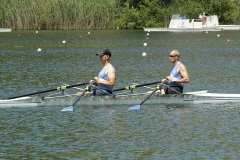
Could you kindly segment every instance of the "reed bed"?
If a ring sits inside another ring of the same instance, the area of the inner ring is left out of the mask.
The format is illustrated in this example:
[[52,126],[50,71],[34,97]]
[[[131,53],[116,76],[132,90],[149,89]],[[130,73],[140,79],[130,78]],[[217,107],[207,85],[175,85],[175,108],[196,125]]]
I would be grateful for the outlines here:
[[53,0],[2,0],[0,6],[0,27],[11,28],[16,29],[29,29],[27,30],[36,29],[111,29],[115,27],[113,23],[114,15],[114,9],[116,8],[116,4],[115,0]]

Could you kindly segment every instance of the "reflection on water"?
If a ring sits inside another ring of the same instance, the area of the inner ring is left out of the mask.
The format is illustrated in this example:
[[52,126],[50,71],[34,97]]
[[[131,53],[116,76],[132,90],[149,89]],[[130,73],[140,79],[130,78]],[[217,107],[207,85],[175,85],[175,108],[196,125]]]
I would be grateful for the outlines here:
[[[1,108],[0,114],[1,148],[0,159],[40,159],[168,159],[238,159],[240,146],[238,141],[240,127],[239,123],[239,106],[234,104],[212,105],[208,104],[198,105],[152,105],[144,104],[140,110],[128,110],[129,106],[83,106],[80,101],[73,112],[60,112],[63,106],[16,108]],[[141,84],[147,82],[153,82],[167,76],[171,67],[167,54],[173,49],[178,49],[181,53],[181,61],[187,66],[191,82],[185,86],[185,91],[208,90],[212,92],[231,93],[239,93],[238,55],[240,52],[238,38],[238,31],[230,31],[202,33],[150,33],[149,40],[146,40],[146,33],[141,30],[113,30],[111,31],[91,31],[91,35],[86,31],[41,31],[37,34],[33,31],[14,31],[10,33],[0,33],[0,42],[1,84],[0,97],[7,97],[55,88],[60,85],[67,84],[71,85],[88,81],[97,74],[101,67],[99,60],[94,54],[102,48],[108,48],[113,52],[112,61],[117,70],[117,81],[116,88],[120,88],[133,83]],[[141,52],[146,52],[147,56],[143,57]],[[38,48],[43,50],[37,53]],[[142,46],[147,42],[147,47]],[[225,42],[229,38],[231,42]],[[17,33],[21,33],[20,38]],[[217,38],[217,34],[222,35]],[[83,34],[83,38],[78,37]],[[61,42],[65,40],[65,45]]]

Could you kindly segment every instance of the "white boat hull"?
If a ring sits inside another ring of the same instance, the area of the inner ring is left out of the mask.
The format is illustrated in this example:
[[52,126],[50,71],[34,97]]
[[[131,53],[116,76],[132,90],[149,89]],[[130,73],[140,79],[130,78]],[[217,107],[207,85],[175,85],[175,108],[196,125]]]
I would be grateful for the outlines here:
[[[180,95],[181,94],[173,95],[154,95],[148,100],[143,104],[210,104],[236,103],[240,103],[240,94],[228,94],[210,93],[206,93],[206,91],[199,92],[191,92]],[[77,96],[73,95],[65,95],[67,96],[45,97],[42,101],[41,97],[27,97],[10,100],[0,100],[0,108],[9,107],[25,107],[48,106],[68,106],[72,104],[76,100]],[[132,95],[102,96],[86,96],[81,99],[77,104],[78,105],[98,106],[102,105],[107,106],[112,106],[121,105],[119,106],[128,105],[135,105],[140,104],[142,100],[143,100],[148,96],[145,94],[130,94]]]
[[201,32],[216,31],[220,31],[223,29],[219,28],[144,28],[144,31],[151,32]]
[[218,25],[217,27],[222,30],[240,30],[240,25]]
[[0,32],[11,32],[13,30],[10,28],[0,28]]

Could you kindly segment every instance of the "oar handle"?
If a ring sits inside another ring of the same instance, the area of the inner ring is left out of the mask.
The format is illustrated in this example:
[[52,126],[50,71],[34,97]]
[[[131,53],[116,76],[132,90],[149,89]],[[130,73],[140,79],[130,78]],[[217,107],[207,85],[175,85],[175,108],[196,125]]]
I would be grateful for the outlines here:
[[67,88],[71,88],[83,85],[90,84],[87,82],[78,84],[67,86],[58,87],[54,89],[51,89],[43,91],[36,92],[22,95],[18,96],[11,97],[7,98],[4,98],[7,100],[12,99],[19,98],[23,97],[28,96],[39,94],[49,92],[60,90],[66,89]]

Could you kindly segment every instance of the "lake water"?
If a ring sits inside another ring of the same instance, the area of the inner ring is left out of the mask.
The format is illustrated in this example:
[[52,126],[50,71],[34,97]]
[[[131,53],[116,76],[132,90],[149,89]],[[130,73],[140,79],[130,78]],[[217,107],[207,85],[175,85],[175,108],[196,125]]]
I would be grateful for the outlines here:
[[[128,111],[129,106],[114,106],[110,107],[98,106],[82,106],[80,101],[75,108],[74,112],[60,112],[63,106],[41,107],[0,108],[0,130],[1,134],[0,143],[0,159],[197,159],[240,159],[240,140],[239,136],[240,126],[240,108],[238,104],[202,105],[195,106],[157,105],[143,105],[140,110]],[[87,31],[82,31],[29,31],[14,31],[10,33],[0,33],[0,44],[1,82],[0,98],[3,98],[50,89],[65,84],[75,84],[88,81],[97,75],[102,65],[95,54],[103,48],[109,48],[113,53],[111,61],[117,71],[117,77],[116,88],[120,88],[133,83],[139,84],[156,81],[166,77],[170,71],[169,52],[173,49],[178,49],[181,54],[180,60],[186,65],[190,78],[190,83],[186,85],[184,91],[210,90],[208,92],[229,93],[240,93],[239,57],[240,53],[239,40],[240,31],[231,31],[192,33],[173,33],[151,32],[147,41],[147,33],[142,30],[131,30]],[[142,56],[143,52],[147,52],[147,56]],[[147,48],[142,44],[148,43]],[[225,41],[230,38],[230,42]],[[36,51],[41,48],[41,52]],[[66,43],[62,43],[65,39]]]

